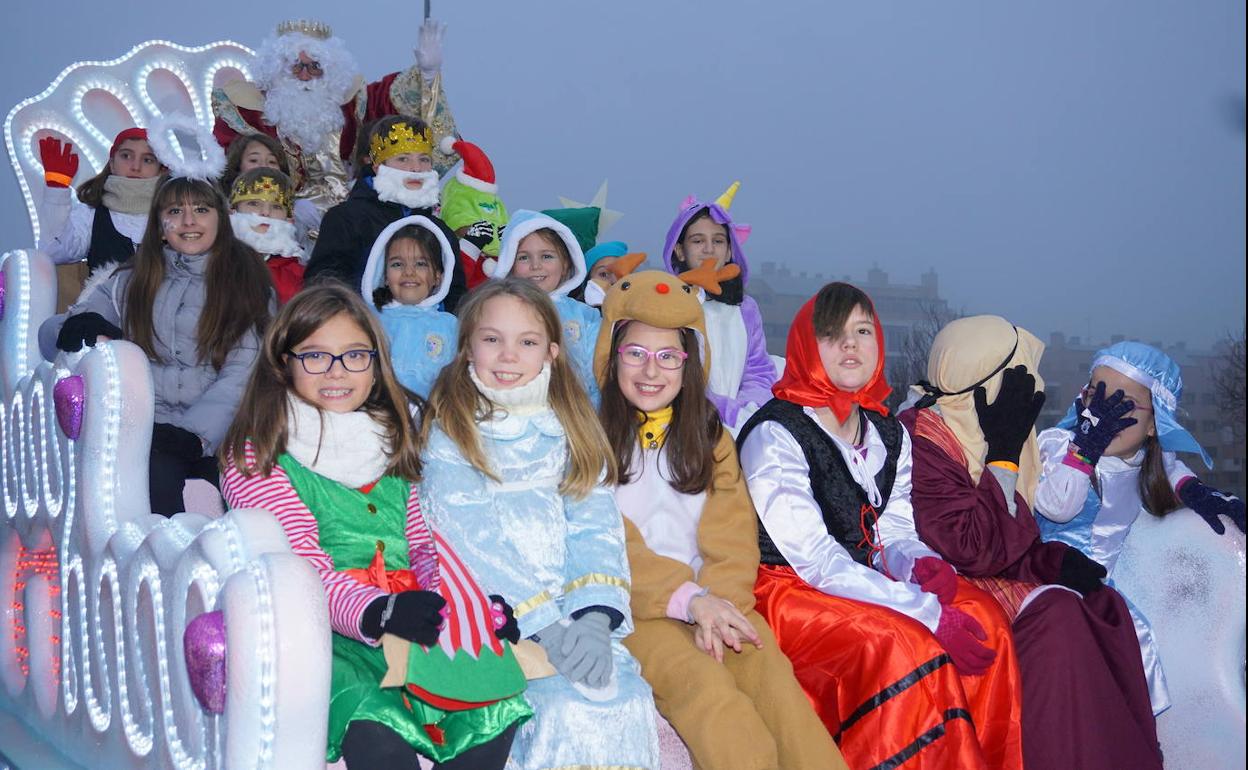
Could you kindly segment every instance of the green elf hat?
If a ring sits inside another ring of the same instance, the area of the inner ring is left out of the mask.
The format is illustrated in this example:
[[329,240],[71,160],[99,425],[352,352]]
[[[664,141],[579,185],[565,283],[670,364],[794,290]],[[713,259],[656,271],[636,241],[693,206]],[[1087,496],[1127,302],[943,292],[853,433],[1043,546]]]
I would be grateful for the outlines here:
[[549,216],[569,228],[575,237],[583,252],[589,251],[595,246],[598,233],[601,209],[597,207],[582,207],[580,208],[565,208],[544,210],[540,213]]

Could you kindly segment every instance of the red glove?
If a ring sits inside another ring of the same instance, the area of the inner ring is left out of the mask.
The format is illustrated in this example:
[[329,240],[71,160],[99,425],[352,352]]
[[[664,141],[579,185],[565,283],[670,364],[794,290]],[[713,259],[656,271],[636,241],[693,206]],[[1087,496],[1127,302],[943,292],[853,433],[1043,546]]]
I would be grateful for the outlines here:
[[71,185],[79,165],[79,158],[73,151],[73,145],[69,143],[63,143],[52,135],[39,140],[40,158],[44,168],[45,183],[48,187],[59,188],[66,188]]
[[911,582],[919,585],[922,590],[936,595],[942,605],[946,605],[953,601],[957,591],[957,580],[955,571],[949,563],[937,557],[923,557],[916,560],[912,569]]
[[987,635],[980,623],[971,616],[952,606],[944,606],[935,635],[937,640],[951,657],[955,666],[962,675],[978,675],[984,673],[995,658],[997,652],[980,643],[987,640]]

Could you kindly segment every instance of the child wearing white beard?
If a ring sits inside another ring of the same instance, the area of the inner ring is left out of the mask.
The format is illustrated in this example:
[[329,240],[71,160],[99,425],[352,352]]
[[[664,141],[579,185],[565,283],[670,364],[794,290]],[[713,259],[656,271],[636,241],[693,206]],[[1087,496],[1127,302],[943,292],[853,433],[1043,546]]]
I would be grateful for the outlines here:
[[[432,164],[433,142],[428,127],[419,119],[398,115],[379,119],[366,131],[367,154],[363,156],[356,181],[347,200],[326,212],[306,272],[306,279],[310,282],[325,276],[336,278],[352,286],[360,286],[370,251],[377,238],[386,227],[399,219],[415,215],[427,217],[444,234],[453,254],[459,254],[458,237],[434,214],[440,198],[439,177]],[[455,258],[450,289],[444,301],[446,311],[452,312],[466,288],[462,264]]]
[[297,239],[293,210],[293,186],[291,180],[279,170],[260,166],[240,174],[233,183],[230,193],[231,224],[237,237],[253,249],[264,259],[276,291],[279,306],[284,304],[303,287],[305,254]]

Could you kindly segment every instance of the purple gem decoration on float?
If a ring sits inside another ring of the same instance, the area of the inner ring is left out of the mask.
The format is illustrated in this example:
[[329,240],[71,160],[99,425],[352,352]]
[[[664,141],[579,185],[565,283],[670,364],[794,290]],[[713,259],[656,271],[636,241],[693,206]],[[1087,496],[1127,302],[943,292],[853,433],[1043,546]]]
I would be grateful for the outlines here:
[[203,708],[211,714],[220,714],[224,711],[226,696],[226,637],[223,612],[219,610],[199,615],[188,624],[183,637],[186,665],[192,691]]
[[80,436],[85,405],[85,387],[83,379],[80,375],[72,375],[61,379],[54,385],[53,396],[58,424],[66,436],[72,440],[77,440]]

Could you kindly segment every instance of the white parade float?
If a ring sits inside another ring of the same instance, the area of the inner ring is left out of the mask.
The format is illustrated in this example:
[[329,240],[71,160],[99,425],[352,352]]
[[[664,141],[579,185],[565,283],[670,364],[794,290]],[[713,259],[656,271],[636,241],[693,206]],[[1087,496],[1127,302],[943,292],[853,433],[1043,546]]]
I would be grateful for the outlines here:
[[[153,410],[151,375],[143,352],[127,342],[113,342],[47,362],[38,355],[37,327],[55,311],[56,275],[50,260],[36,251],[18,249],[0,255],[0,500],[0,764],[23,768],[324,768],[331,634],[318,576],[291,550],[277,521],[266,511],[234,510],[223,515],[188,513],[166,519],[149,512],[147,474]],[[1158,720],[1168,767],[1241,767],[1245,741],[1245,539],[1237,531],[1220,538],[1188,510],[1159,519],[1140,518],[1117,569],[1116,583],[1152,620],[1168,674],[1174,707]],[[154,40],[113,61],[77,63],[63,71],[44,92],[15,106],[4,123],[5,142],[30,218],[33,238],[2,234],[13,245],[39,240],[38,198],[44,179],[35,147],[49,133],[73,143],[83,159],[79,182],[102,167],[115,131],[178,111],[210,127],[209,93],[213,86],[246,73],[252,51],[231,41],[191,48]],[[689,768],[690,760],[674,731],[660,719],[664,770]]]

